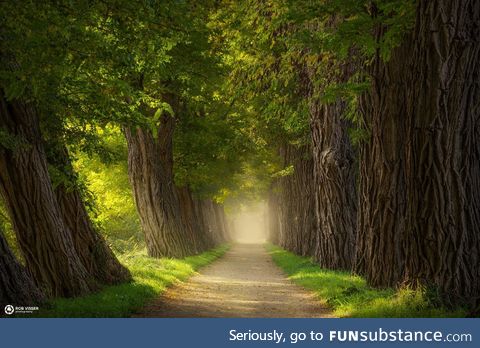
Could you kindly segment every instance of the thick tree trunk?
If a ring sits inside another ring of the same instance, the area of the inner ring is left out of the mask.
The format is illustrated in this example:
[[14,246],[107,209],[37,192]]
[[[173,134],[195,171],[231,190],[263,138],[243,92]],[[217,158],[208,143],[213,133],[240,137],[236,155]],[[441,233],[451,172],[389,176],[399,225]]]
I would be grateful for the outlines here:
[[120,263],[101,235],[97,232],[90,219],[81,196],[76,188],[68,189],[64,185],[60,185],[55,189],[56,196],[62,213],[63,219],[72,233],[75,249],[87,270],[92,275],[102,284],[116,284],[131,280],[130,272]]
[[411,83],[406,117],[408,139],[406,156],[407,200],[405,248],[405,282],[433,287],[450,303],[456,304],[464,302],[480,304],[480,81],[480,1],[442,0],[429,1],[421,0],[417,10],[417,21],[412,36],[412,64],[408,71]]
[[[372,86],[369,92],[362,97],[360,109],[368,138],[360,146],[360,172],[356,249],[355,271],[366,276],[370,285],[381,287],[396,286],[403,280],[404,258],[403,241],[405,229],[405,179],[404,175],[406,131],[405,118],[405,98],[408,93],[408,84],[405,78],[405,62],[409,59],[409,55],[401,49],[396,49],[389,62],[385,65],[378,56],[371,67]],[[376,35],[382,35],[380,29]]]
[[173,136],[175,124],[174,118],[166,114],[161,116],[161,123],[158,128],[158,132],[154,137],[150,130],[142,129],[126,129],[125,133],[128,146],[128,163],[129,177],[146,242],[148,254],[154,257],[183,257],[197,253],[196,244],[190,240],[191,234],[187,225],[181,215],[181,208],[173,180]]
[[47,168],[47,161],[41,138],[36,110],[31,106],[18,101],[6,102],[2,92],[1,100],[0,127],[10,135],[21,141],[14,149],[0,147],[0,189],[6,203],[19,244],[26,262],[26,267],[33,277],[37,285],[44,289],[49,296],[62,296],[67,297],[85,294],[97,288],[94,281],[85,268],[75,250],[71,232],[65,224],[53,191]]
[[0,230],[0,310],[3,312],[4,307],[9,304],[15,306],[26,306],[41,303],[45,300],[44,296],[31,278],[27,273],[23,266],[18,263],[10,249],[3,235],[3,231]]
[[393,51],[391,60],[385,65],[376,59],[371,94],[364,102],[366,121],[370,125],[371,139],[362,150],[359,238],[357,269],[365,273],[370,284],[378,286],[406,284],[434,287],[446,302],[452,304],[469,303],[478,307],[480,295],[480,142],[480,110],[477,105],[480,95],[480,44],[479,39],[480,3],[476,1],[418,1],[417,15],[415,27],[401,46]]
[[325,105],[312,101],[310,106],[311,124],[311,133],[313,146],[314,180],[313,184],[315,203],[316,230],[315,258],[322,267],[333,269],[341,269],[350,270],[353,264],[356,223],[356,200],[354,160],[354,152],[347,133],[348,127],[348,121],[343,118],[344,106],[342,102]]

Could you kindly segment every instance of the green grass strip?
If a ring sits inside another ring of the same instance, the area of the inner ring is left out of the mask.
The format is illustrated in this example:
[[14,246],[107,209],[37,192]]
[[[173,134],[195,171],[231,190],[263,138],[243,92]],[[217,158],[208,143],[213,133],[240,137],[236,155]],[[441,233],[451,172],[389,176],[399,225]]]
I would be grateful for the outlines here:
[[422,291],[405,288],[397,290],[391,288],[385,289],[375,289],[368,286],[364,278],[346,272],[323,269],[309,258],[298,256],[274,245],[267,245],[267,249],[275,263],[286,273],[293,282],[315,293],[321,301],[328,305],[332,310],[334,315],[338,317],[463,317],[467,313],[463,310],[449,311],[444,308],[433,306]]
[[200,254],[182,259],[157,258],[148,257],[144,251],[119,256],[120,261],[130,269],[133,277],[133,282],[107,287],[97,293],[82,297],[54,300],[48,305],[48,309],[43,309],[35,316],[42,317],[128,317],[137,310],[144,306],[148,301],[158,296],[166,290],[168,286],[177,281],[185,280],[194,274],[199,268],[208,264],[220,257],[228,250],[229,246],[225,245]]

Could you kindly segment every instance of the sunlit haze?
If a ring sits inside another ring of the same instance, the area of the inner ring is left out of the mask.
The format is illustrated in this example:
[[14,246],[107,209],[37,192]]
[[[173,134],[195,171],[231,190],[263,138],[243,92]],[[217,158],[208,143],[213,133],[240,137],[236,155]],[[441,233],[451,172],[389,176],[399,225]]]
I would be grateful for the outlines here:
[[267,237],[266,232],[266,210],[263,202],[250,206],[242,207],[239,211],[230,213],[230,217],[232,224],[232,235],[234,240],[243,243],[261,243],[265,242]]

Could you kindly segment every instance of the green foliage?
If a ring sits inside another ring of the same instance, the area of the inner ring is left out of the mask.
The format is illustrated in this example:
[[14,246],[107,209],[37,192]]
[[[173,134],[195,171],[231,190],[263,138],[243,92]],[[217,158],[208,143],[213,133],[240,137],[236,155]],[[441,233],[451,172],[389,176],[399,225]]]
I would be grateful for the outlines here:
[[250,112],[254,112],[256,119],[257,132],[270,142],[274,144],[285,141],[296,141],[300,138],[304,138],[308,131],[308,106],[305,102],[305,91],[298,71],[301,67],[290,53],[282,40],[282,24],[279,20],[285,9],[282,1],[277,2],[271,1],[260,2],[252,1],[237,2],[233,1],[225,1],[225,6],[218,11],[216,18],[218,24],[222,29],[228,51],[226,62],[231,70],[229,78],[230,89],[234,98],[250,108]]
[[[244,178],[251,179],[251,171],[275,173],[277,147],[285,142],[300,144],[308,142],[309,126],[309,103],[316,98],[328,102],[344,98],[350,106],[345,117],[354,120],[353,138],[359,140],[365,137],[355,119],[356,98],[369,82],[364,76],[344,83],[340,89],[337,83],[340,66],[347,58],[360,65],[370,62],[376,53],[387,59],[391,50],[398,45],[413,23],[414,2],[397,0],[365,1],[344,0],[292,1],[222,1],[221,6],[215,1],[181,1],[109,0],[100,2],[72,1],[18,2],[2,2],[0,6],[2,65],[0,69],[0,84],[9,99],[19,98],[34,102],[42,116],[42,129],[47,141],[54,141],[91,155],[104,153],[104,144],[97,130],[108,125],[145,127],[156,137],[159,119],[165,114],[174,115],[180,125],[176,133],[176,179],[193,187],[200,194],[223,196],[225,192],[237,192]],[[374,28],[384,27],[382,36],[374,36]],[[1,143],[12,143],[5,134],[0,134]],[[195,130],[200,133],[204,142],[195,137]],[[170,105],[172,95],[179,105]]]
[[10,249],[19,261],[23,263],[23,257],[19,248],[14,231],[7,213],[7,209],[4,204],[3,200],[0,197],[0,234],[2,234],[6,240],[10,248]]
[[27,142],[23,139],[17,136],[10,134],[3,129],[0,129],[0,145],[5,148],[7,149],[14,150],[14,151],[29,146]]
[[[370,84],[366,69],[376,55],[387,61],[392,50],[400,44],[413,25],[415,1],[387,0],[375,1],[338,0],[298,1],[287,0],[275,1],[226,1],[216,17],[229,50],[228,64],[232,70],[230,77],[235,97],[254,108],[260,120],[258,129],[270,143],[281,142],[304,142],[309,133],[309,104],[316,102],[331,103],[342,100],[348,105],[344,117],[352,121],[351,135],[353,142],[359,142],[366,138],[366,128],[357,115],[358,97],[368,89]],[[344,68],[354,71],[351,78],[345,78]]]
[[103,156],[88,156],[81,152],[76,154],[75,169],[79,173],[81,181],[85,183],[87,190],[93,195],[94,207],[91,216],[115,251],[123,253],[132,250],[136,250],[144,247],[144,241],[136,208],[132,195],[127,169],[127,155],[126,142],[120,131],[114,128],[108,128],[100,132],[107,150],[113,154],[106,162]]
[[467,313],[463,310],[449,311],[430,303],[424,291],[405,288],[397,289],[376,289],[368,287],[365,280],[361,277],[345,272],[322,269],[309,258],[297,256],[276,246],[269,245],[267,248],[275,263],[285,271],[291,280],[307,289],[314,291],[319,298],[331,307],[335,316],[342,317],[464,317]]
[[228,246],[221,246],[204,253],[182,259],[170,259],[166,258],[158,259],[147,257],[145,251],[137,251],[121,255],[120,260],[132,273],[133,281],[129,283],[107,287],[99,292],[91,295],[69,299],[57,299],[53,301],[36,316],[45,317],[128,317],[132,315],[149,301],[157,297],[175,282],[185,280],[192,275],[201,267],[205,266],[224,254],[228,250]]

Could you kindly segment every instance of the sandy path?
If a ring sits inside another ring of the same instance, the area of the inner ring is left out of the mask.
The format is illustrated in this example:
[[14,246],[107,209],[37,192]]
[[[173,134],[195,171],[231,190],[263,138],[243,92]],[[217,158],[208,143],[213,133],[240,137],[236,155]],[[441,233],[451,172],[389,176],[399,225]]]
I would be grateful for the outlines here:
[[210,265],[200,270],[201,273],[194,276],[184,283],[180,283],[168,289],[161,297],[142,309],[135,317],[304,317],[308,318],[319,317],[331,317],[330,311],[319,303],[315,298],[313,294],[290,282],[282,271],[275,265],[262,245],[250,244],[236,244],[221,258]]

